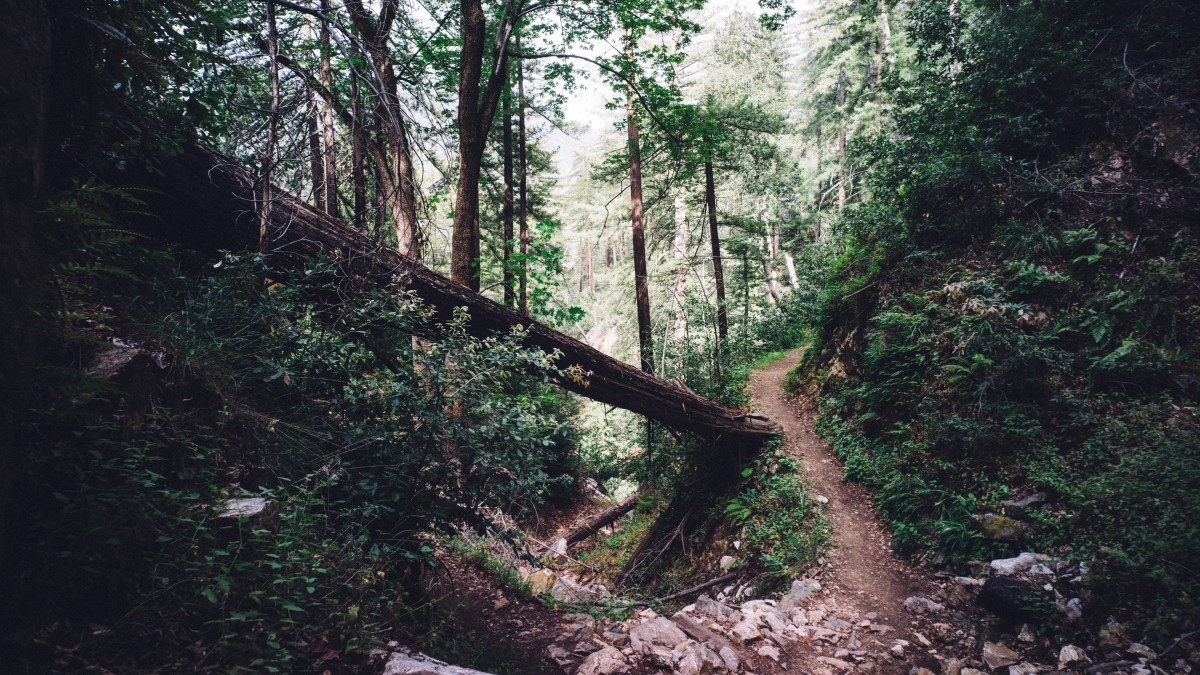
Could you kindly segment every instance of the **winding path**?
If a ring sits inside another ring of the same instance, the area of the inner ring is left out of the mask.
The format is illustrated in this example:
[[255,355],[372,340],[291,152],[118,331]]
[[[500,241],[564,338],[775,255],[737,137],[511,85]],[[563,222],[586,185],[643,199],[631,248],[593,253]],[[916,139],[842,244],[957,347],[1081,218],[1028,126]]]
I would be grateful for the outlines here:
[[804,349],[791,352],[786,358],[753,373],[750,388],[754,408],[780,424],[784,430],[783,450],[801,463],[816,492],[828,499],[826,510],[832,525],[832,537],[837,547],[826,556],[832,564],[829,592],[842,603],[863,613],[876,612],[880,621],[901,629],[908,625],[908,616],[903,607],[904,600],[911,595],[923,595],[930,590],[929,584],[916,569],[895,557],[877,511],[863,486],[842,481],[843,466],[826,442],[814,433],[812,417],[804,399],[787,399],[784,388],[787,374],[799,361]]

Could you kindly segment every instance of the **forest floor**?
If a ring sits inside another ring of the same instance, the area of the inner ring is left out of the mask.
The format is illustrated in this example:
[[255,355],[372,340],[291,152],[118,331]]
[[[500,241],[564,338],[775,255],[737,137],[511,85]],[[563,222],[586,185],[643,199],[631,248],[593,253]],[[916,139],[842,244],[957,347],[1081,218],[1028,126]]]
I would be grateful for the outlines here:
[[[773,599],[753,600],[734,607],[702,596],[666,621],[698,624],[716,633],[717,642],[731,646],[743,673],[831,675],[850,672],[923,675],[957,675],[968,666],[983,666],[978,655],[983,640],[996,639],[1024,652],[1049,646],[1017,642],[1007,627],[981,610],[973,599],[983,581],[949,575],[896,558],[880,515],[863,487],[842,481],[843,467],[828,445],[814,432],[811,403],[802,397],[789,398],[784,389],[787,373],[799,362],[800,350],[753,373],[749,385],[753,408],[783,426],[783,450],[798,461],[814,492],[821,497],[832,528],[833,545],[816,568],[805,572],[798,583],[805,587],[792,609]],[[563,612],[540,605],[537,600],[496,589],[496,582],[468,565],[448,565],[451,575],[443,589],[453,589],[453,596],[475,596],[480,600],[454,617],[468,627],[469,642],[487,641],[506,655],[506,672],[626,673],[701,672],[679,660],[688,644],[666,641],[663,659],[676,661],[657,663],[650,651],[635,652],[630,645],[631,632],[661,625],[659,615],[646,609],[623,621]],[[531,528],[548,542],[583,510],[551,514]],[[473,662],[494,668],[498,654],[484,648]],[[558,576],[578,580],[579,571],[556,565]],[[748,621],[752,631],[739,633]],[[668,626],[666,633],[683,635]]]

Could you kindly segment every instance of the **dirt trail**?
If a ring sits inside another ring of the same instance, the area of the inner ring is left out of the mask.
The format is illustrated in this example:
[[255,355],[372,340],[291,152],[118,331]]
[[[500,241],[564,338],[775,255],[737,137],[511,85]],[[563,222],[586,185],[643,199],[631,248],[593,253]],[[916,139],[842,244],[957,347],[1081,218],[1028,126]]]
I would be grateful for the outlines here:
[[876,612],[880,621],[901,629],[908,627],[910,615],[901,607],[908,596],[927,594],[931,585],[913,567],[896,558],[877,512],[863,486],[842,482],[843,466],[826,442],[813,431],[812,417],[804,401],[785,397],[784,388],[787,373],[798,363],[803,350],[796,350],[784,359],[753,373],[750,386],[754,409],[780,424],[784,430],[783,450],[801,462],[817,493],[829,499],[826,511],[832,522],[832,536],[837,546],[827,557],[833,567],[828,591],[843,603],[863,613]]

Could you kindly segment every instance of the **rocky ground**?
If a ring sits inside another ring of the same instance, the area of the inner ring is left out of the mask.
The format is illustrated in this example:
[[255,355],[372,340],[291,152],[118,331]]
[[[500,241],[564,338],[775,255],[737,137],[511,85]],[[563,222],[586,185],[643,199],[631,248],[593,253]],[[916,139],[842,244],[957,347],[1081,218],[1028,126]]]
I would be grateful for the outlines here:
[[[835,548],[780,595],[759,598],[750,582],[715,587],[674,613],[660,614],[648,607],[619,622],[586,614],[556,614],[552,620],[521,610],[522,601],[498,593],[479,609],[508,639],[525,640],[526,651],[538,650],[551,669],[578,675],[665,672],[684,674],[735,673],[833,675],[847,673],[906,673],[912,675],[1032,675],[1036,673],[1084,673],[1088,675],[1190,673],[1200,665],[1200,637],[1185,635],[1160,654],[1133,639],[1118,622],[1110,620],[1093,636],[1081,628],[1087,598],[1087,567],[1031,551],[1012,558],[972,563],[969,575],[955,576],[911,565],[895,557],[877,512],[862,487],[842,482],[842,466],[815,432],[805,402],[785,398],[783,380],[799,357],[798,353],[756,373],[751,384],[755,408],[782,424],[785,432],[784,451],[801,461],[832,522]],[[551,548],[537,552],[552,564],[540,569],[512,557],[536,593],[546,593],[565,603],[618,603],[599,582],[580,572],[567,555]],[[385,674],[440,672],[405,657],[394,656]],[[735,544],[727,554],[734,560],[739,553]],[[1040,634],[1036,626],[1052,626]]]

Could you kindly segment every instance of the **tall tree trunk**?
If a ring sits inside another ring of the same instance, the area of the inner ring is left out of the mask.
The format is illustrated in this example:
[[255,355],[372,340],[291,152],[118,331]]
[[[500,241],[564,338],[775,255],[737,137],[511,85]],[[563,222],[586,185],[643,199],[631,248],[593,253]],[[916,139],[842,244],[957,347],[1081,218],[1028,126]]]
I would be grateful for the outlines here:
[[762,263],[768,300],[773,305],[777,304],[779,300],[777,273],[774,262],[776,257],[776,249],[775,240],[771,225],[766,222],[766,211],[765,200],[759,196],[756,200],[756,217],[767,231],[761,238],[762,248]]
[[[378,17],[370,15],[360,0],[346,0],[346,7],[353,23],[362,35],[377,82],[379,95],[374,112],[378,127],[384,137],[382,146],[372,143],[366,147],[376,165],[376,194],[391,220],[395,231],[398,251],[415,259],[420,259],[420,239],[416,200],[416,189],[408,130],[399,104],[398,81],[392,61],[389,43],[391,28],[399,8],[399,0],[380,0]],[[333,106],[332,92],[326,92],[326,101]]]
[[[673,247],[673,258],[676,266],[672,294],[675,314],[671,340],[675,347],[677,357],[674,368],[678,377],[682,378],[684,374],[682,354],[687,335],[685,304],[686,281],[688,276],[686,204],[682,187],[674,200],[675,225]],[[664,339],[663,353],[664,357],[660,368],[665,371],[666,340]]]
[[[322,184],[324,209],[326,213],[338,218],[339,211],[337,183],[334,110],[328,102],[324,102],[320,105],[322,116],[322,161],[324,172]],[[331,59],[330,30],[328,18],[323,18],[320,23],[320,75],[323,86],[329,91],[333,91],[333,80]],[[330,0],[321,0],[320,6],[323,14],[327,17],[331,11]]]
[[[528,255],[530,240],[528,222],[529,203],[528,194],[528,167],[526,113],[526,101],[524,91],[524,68],[523,61],[518,61],[517,68],[518,100],[518,151],[519,173],[518,201],[519,221],[519,247],[521,258],[519,273],[519,311],[526,316],[531,316],[531,310],[528,303],[528,285],[530,266]],[[518,51],[522,48],[519,33],[515,38],[515,45]]]
[[838,80],[839,114],[838,154],[838,162],[839,182],[837,196],[837,206],[839,211],[843,210],[846,199],[846,126],[846,80],[844,66],[840,66]]
[[708,159],[705,163],[705,186],[706,208],[708,213],[712,259],[717,302],[718,346],[718,361],[723,352],[724,344],[728,338],[728,316],[726,303],[725,284],[716,203],[714,173],[712,161]]
[[588,277],[588,284],[590,293],[594,295],[596,291],[596,282],[594,262],[594,252],[592,242],[587,240],[586,257],[586,265]]
[[887,0],[879,0],[879,4],[883,42],[883,52],[885,53],[889,67],[894,66],[895,58],[891,48],[891,31]]
[[742,276],[744,295],[744,308],[742,325],[744,334],[745,328],[748,324],[748,320],[750,301],[750,272],[749,247],[747,246],[742,257]]
[[323,183],[325,178],[321,145],[321,135],[318,123],[318,114],[317,93],[309,90],[305,116],[306,131],[305,135],[308,141],[310,175],[312,184],[312,202],[317,209],[325,212],[325,191]]
[[798,279],[795,267],[794,258],[790,251],[785,251],[783,253],[789,278],[790,285],[793,290],[797,290],[799,286]]
[[363,124],[363,115],[360,89],[357,76],[352,75],[352,113],[354,121],[351,128],[352,142],[352,175],[354,196],[353,203],[353,221],[356,227],[362,229],[366,228],[367,194],[367,189],[365,165],[365,130]]
[[267,137],[262,157],[261,202],[259,216],[259,229],[258,252],[266,252],[268,248],[268,231],[272,216],[273,198],[272,192],[275,149],[280,101],[280,93],[278,35],[274,0],[266,0],[266,18],[268,37],[268,51],[271,93],[271,106],[268,114]]
[[480,287],[478,275],[478,262],[473,253],[478,235],[476,230],[482,157],[485,145],[480,133],[481,127],[479,104],[480,83],[486,33],[486,23],[481,0],[460,0],[462,47],[459,67],[458,106],[459,159],[458,178],[454,211],[451,253],[451,279],[477,292]]
[[635,290],[638,325],[639,351],[642,370],[648,373],[654,373],[653,360],[652,331],[649,298],[647,262],[646,257],[640,149],[633,97],[634,92],[630,91],[627,107],[627,124],[632,233],[632,241],[635,275]]
[[776,285],[775,273],[773,267],[769,262],[770,256],[770,247],[767,236],[761,237],[762,250],[761,262],[764,274],[764,282],[767,293],[766,296],[771,305],[775,305],[779,302],[779,297]]
[[520,13],[521,3],[507,5],[505,15],[497,27],[493,68],[485,85],[481,86],[487,29],[482,0],[460,0],[462,43],[459,66],[458,111],[459,135],[459,165],[452,239],[451,264],[451,279],[477,292],[480,286],[479,273],[479,184],[487,138],[504,87],[508,55],[508,42],[516,16]]
[[511,88],[507,88],[502,98],[502,111],[501,116],[502,128],[503,182],[504,180],[502,211],[503,231],[502,276],[503,290],[503,304],[510,308],[516,307],[516,291],[513,265],[514,239],[514,174],[511,99]]

